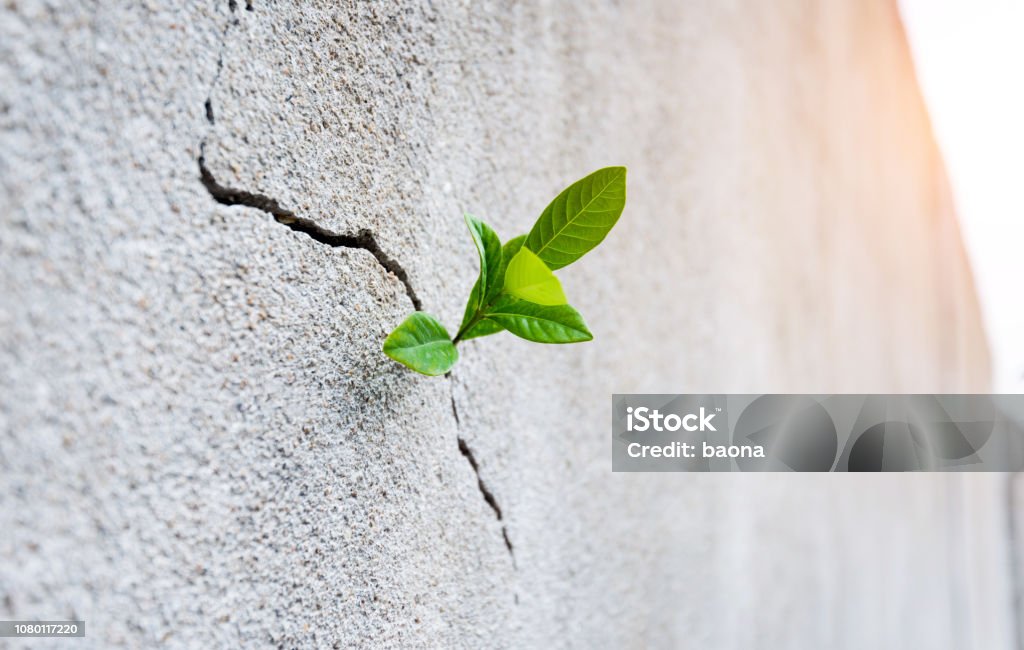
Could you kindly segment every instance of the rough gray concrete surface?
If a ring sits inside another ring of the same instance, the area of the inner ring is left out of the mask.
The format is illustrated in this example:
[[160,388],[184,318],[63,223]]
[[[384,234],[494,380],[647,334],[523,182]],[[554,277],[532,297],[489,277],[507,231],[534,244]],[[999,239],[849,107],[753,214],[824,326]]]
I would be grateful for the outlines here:
[[[74,647],[374,647],[1010,648],[1015,637],[1005,495],[1000,477],[620,475],[610,473],[608,417],[611,392],[985,391],[989,374],[985,341],[945,181],[891,2],[416,2],[50,2],[7,0],[0,16],[0,618],[84,618],[89,636]],[[381,340],[413,307],[410,294],[450,327],[456,326],[477,265],[461,212],[477,213],[507,238],[526,231],[551,197],[571,180],[608,163],[629,165],[629,201],[619,226],[599,249],[561,275],[567,291],[597,335],[594,343],[541,347],[504,335],[468,342],[450,379],[415,376],[380,354]],[[338,235],[333,246],[309,236],[312,226]]]

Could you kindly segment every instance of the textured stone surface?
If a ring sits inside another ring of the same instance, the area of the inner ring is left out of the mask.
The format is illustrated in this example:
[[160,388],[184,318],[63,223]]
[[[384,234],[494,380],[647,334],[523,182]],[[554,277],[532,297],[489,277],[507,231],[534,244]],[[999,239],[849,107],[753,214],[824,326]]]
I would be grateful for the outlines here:
[[[1009,647],[1013,633],[1000,477],[611,475],[606,418],[610,392],[984,391],[989,380],[986,346],[946,187],[894,8],[887,2],[738,4],[717,2],[471,3],[193,3],[71,4],[17,0],[0,8],[0,531],[0,617],[85,618],[90,646],[501,647],[908,648]],[[364,248],[330,247],[277,222],[266,210],[218,204],[201,180],[199,158],[217,187],[272,199],[278,208],[340,235],[370,231],[382,254],[400,264],[424,309],[455,327],[477,263],[460,214],[471,210],[508,238],[524,231],[563,185],[601,165],[628,164],[630,199],[619,227],[586,262],[561,273],[567,291],[597,335],[593,344],[552,348],[501,336],[468,342],[451,379],[413,376],[378,353],[383,336],[413,308],[406,287]],[[502,515],[484,500],[478,477]]]

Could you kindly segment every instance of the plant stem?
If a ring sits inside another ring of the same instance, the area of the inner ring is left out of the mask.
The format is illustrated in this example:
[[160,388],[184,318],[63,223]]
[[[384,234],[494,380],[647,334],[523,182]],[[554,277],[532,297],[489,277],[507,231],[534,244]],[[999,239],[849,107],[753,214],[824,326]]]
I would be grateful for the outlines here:
[[481,320],[486,316],[490,308],[497,302],[498,298],[502,296],[504,292],[500,292],[485,305],[477,309],[472,318],[467,322],[465,326],[458,331],[452,341],[453,345],[457,345],[463,336],[468,332]]
[[454,345],[458,344],[464,334],[468,332],[474,326],[485,316],[485,312],[481,309],[478,309],[470,320],[466,325],[466,326],[460,329],[452,341]]

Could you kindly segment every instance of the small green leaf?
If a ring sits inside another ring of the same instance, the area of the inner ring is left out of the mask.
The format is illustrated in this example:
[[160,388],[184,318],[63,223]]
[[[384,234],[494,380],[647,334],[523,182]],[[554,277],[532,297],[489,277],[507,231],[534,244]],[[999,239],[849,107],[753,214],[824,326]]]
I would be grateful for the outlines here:
[[[478,251],[480,262],[480,272],[477,280],[472,289],[464,311],[464,317],[460,327],[460,331],[465,327],[489,297],[488,292],[492,297],[501,289],[504,264],[502,257],[502,249],[500,240],[494,231],[484,223],[467,213],[464,217]],[[480,285],[484,287],[483,292]]]
[[487,316],[487,320],[493,320],[515,335],[528,340],[540,343],[570,343],[588,341],[593,338],[579,313],[569,305],[545,306],[505,296],[500,299]]
[[474,317],[479,308],[480,302],[480,280],[478,279],[474,284],[464,310],[464,317],[458,331],[462,331]]
[[501,325],[493,321],[483,319],[478,322],[461,337],[461,341],[491,335],[502,331],[503,329]]
[[[526,235],[520,235],[510,240],[503,245],[501,251],[502,259],[494,285],[484,301],[485,306],[496,298],[503,288],[503,279],[509,262],[521,249],[526,239]],[[481,320],[462,336],[460,340],[467,340],[497,333],[504,329],[494,321]],[[464,314],[464,318],[460,326],[460,331],[467,326],[476,313],[479,302],[479,279],[472,289]]]
[[500,240],[493,230],[483,222],[466,213],[465,220],[470,231],[479,254],[480,266],[480,271],[478,279],[479,289],[476,293],[478,308],[484,304],[484,299],[495,285],[500,286],[497,281],[502,261]]
[[504,279],[508,266],[513,258],[523,247],[526,240],[526,235],[520,235],[510,240],[503,245],[501,251],[502,258],[500,268],[496,278],[496,283],[487,296],[488,302],[496,296],[503,289]]
[[558,279],[537,255],[527,248],[521,248],[508,265],[504,278],[504,288],[507,293],[523,300],[542,305],[563,305],[567,303],[562,287]]
[[458,352],[444,327],[433,317],[423,312],[414,312],[392,331],[383,344],[383,352],[392,359],[422,374],[433,376],[441,375],[451,369],[458,359]]
[[608,167],[596,171],[571,185],[560,193],[542,213],[527,237],[526,246],[540,257],[550,269],[555,270],[571,264],[600,243],[616,223],[624,208],[626,196],[626,167]]

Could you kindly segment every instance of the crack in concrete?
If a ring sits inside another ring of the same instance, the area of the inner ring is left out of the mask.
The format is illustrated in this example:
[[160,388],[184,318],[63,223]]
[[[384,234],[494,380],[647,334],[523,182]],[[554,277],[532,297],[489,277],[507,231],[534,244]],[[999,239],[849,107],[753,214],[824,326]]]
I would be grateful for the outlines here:
[[[503,523],[503,516],[502,511],[493,494],[487,487],[481,478],[478,464],[472,451],[464,439],[460,436],[457,437],[459,450],[468,461],[477,477],[478,488],[486,502],[494,512],[498,521]],[[504,542],[506,547],[510,554],[514,554],[514,550],[508,534],[506,525],[502,525],[501,529]]]
[[[485,501],[495,513],[496,519],[500,522],[504,522],[503,513],[494,495],[486,485],[481,477],[478,463],[473,453],[464,438],[457,436],[458,447],[462,455],[466,458],[476,475],[478,488]],[[504,543],[515,564],[514,557],[514,549],[506,527],[503,523],[501,530]],[[461,425],[455,398],[453,393],[451,397],[451,405],[457,428]]]
[[335,233],[322,227],[312,220],[298,216],[293,212],[281,206],[277,200],[262,194],[232,188],[219,184],[205,164],[205,142],[200,145],[200,154],[198,161],[201,182],[210,194],[218,203],[231,206],[239,205],[258,209],[269,214],[279,223],[308,236],[314,240],[332,247],[339,247],[364,250],[370,253],[383,268],[394,275],[404,286],[406,294],[417,311],[422,310],[422,304],[413,287],[407,273],[401,265],[382,250],[373,233],[366,229],[361,229],[355,234]]
[[[404,285],[406,293],[416,310],[422,310],[422,305],[412,286],[407,273],[401,265],[382,250],[371,231],[363,229],[354,235],[333,232],[322,227],[313,220],[301,217],[281,205],[277,200],[263,194],[229,187],[218,183],[205,163],[205,140],[200,143],[200,153],[198,161],[201,182],[213,199],[223,205],[248,207],[260,210],[270,215],[279,223],[308,236],[314,240],[332,247],[340,247],[367,250],[385,270],[393,274]],[[477,477],[478,488],[499,522],[503,522],[503,513],[496,499],[481,477],[478,463],[471,449],[461,436],[457,436],[459,450],[469,463]],[[206,119],[211,125],[215,123],[212,97],[223,68],[223,59],[228,30],[239,22],[237,18],[225,25],[215,74],[204,106]],[[508,533],[507,526],[503,524],[501,528],[502,538],[515,566],[514,548]],[[451,406],[457,429],[461,425],[454,394],[451,397]],[[229,0],[229,9],[234,13],[238,7],[237,0]],[[246,2],[245,10],[254,11],[252,2]]]
[[[227,43],[227,35],[231,27],[239,24],[239,20],[236,18],[227,22],[222,31],[215,73],[210,83],[209,91],[204,104],[206,118],[211,125],[215,123],[215,118],[213,109],[212,98],[213,91],[217,84],[222,73],[224,60],[224,53]],[[229,4],[229,8],[233,13],[236,8],[236,3],[232,0]]]
[[[456,424],[456,428],[460,427],[460,423],[461,424],[454,395],[454,389],[451,396],[451,407],[454,418]],[[447,376],[450,381],[450,370]]]
[[500,506],[498,505],[494,496],[487,487],[480,476],[479,467],[474,455],[465,440],[461,436],[457,438],[459,449],[463,456],[466,457],[477,476],[478,482],[478,487],[484,499],[494,512],[498,521],[503,521],[503,515]]
[[[219,184],[205,163],[205,139],[200,144],[200,154],[198,161],[201,182],[213,198],[221,204],[232,206],[240,205],[261,210],[271,215],[277,222],[328,246],[364,250],[370,253],[385,270],[391,273],[403,284],[406,294],[417,311],[422,310],[422,304],[411,283],[408,274],[402,266],[382,250],[373,233],[366,228],[353,235],[333,232],[322,227],[311,219],[303,218],[281,206],[277,200],[262,194],[232,188]],[[206,119],[211,125],[216,123],[212,100],[213,92],[222,73],[228,32],[232,26],[240,24],[236,17],[223,28],[216,69],[204,106]],[[238,9],[238,2],[231,0],[228,7],[233,13]],[[254,11],[253,2],[246,2],[245,10]]]

